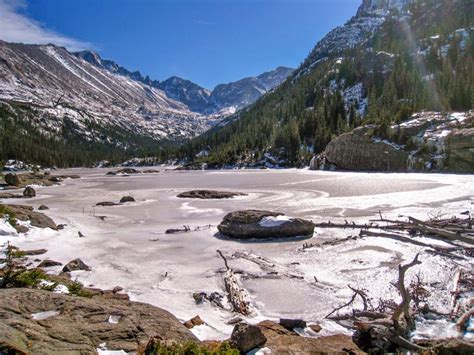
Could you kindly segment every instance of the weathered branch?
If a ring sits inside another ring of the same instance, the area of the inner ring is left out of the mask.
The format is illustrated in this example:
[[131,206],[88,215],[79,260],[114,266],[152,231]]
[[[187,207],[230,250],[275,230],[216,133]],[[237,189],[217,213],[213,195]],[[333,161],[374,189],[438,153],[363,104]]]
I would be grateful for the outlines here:
[[403,335],[407,330],[400,326],[400,317],[403,315],[405,321],[408,329],[413,329],[414,325],[414,320],[411,315],[409,306],[411,299],[410,295],[405,286],[405,275],[408,269],[416,265],[421,264],[421,261],[418,260],[419,254],[417,254],[413,260],[409,263],[405,265],[399,265],[399,272],[397,284],[396,284],[399,292],[402,298],[402,302],[397,306],[391,318],[397,331],[402,331]]

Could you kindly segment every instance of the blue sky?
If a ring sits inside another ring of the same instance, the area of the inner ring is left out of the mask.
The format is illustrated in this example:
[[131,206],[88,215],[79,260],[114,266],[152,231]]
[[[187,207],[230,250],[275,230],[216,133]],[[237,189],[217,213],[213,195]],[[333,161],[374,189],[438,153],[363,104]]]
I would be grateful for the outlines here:
[[[174,75],[188,79],[210,89],[218,84],[237,80],[247,76],[256,75],[281,65],[295,67],[300,64],[319,39],[336,26],[341,25],[354,14],[362,0],[0,0],[0,38],[12,41],[41,42],[43,37],[54,43],[60,44],[72,49],[91,46],[104,58],[111,59],[131,70],[139,70],[155,79],[162,80]],[[12,12],[10,28],[1,29],[9,23],[3,18],[8,11]],[[22,20],[25,28],[15,29]],[[28,39],[28,31],[41,33],[31,34]]]

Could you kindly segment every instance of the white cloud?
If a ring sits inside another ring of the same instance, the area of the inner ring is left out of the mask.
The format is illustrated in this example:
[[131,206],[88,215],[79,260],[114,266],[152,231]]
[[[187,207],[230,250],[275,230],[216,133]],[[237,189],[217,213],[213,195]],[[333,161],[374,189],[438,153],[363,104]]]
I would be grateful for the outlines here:
[[9,42],[33,44],[47,44],[51,43],[56,45],[65,47],[70,50],[74,51],[84,49],[89,49],[95,47],[90,43],[81,41],[68,37],[46,28],[43,25],[21,13],[26,6],[25,0],[0,0],[0,39]]

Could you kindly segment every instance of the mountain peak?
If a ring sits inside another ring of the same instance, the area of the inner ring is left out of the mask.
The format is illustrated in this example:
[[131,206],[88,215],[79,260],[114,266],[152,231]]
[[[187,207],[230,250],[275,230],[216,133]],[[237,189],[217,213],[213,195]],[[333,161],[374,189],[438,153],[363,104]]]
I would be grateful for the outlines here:
[[358,10],[357,15],[361,15],[367,13],[373,13],[381,10],[385,12],[392,10],[401,10],[407,5],[414,0],[363,0],[361,5]]

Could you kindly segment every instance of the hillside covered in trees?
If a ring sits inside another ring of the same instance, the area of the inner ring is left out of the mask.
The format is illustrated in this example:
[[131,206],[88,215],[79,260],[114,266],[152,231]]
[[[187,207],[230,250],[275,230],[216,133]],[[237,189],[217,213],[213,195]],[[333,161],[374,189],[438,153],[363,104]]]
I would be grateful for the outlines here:
[[379,135],[383,137],[388,126],[408,119],[412,113],[424,110],[439,111],[466,111],[473,108],[474,98],[474,17],[474,4],[468,0],[447,1],[443,0],[415,0],[400,7],[367,9],[362,5],[356,16],[345,25],[333,31],[317,45],[303,63],[286,82],[273,92],[265,96],[252,106],[230,118],[227,125],[221,125],[180,147],[177,153],[177,158],[192,161],[204,161],[213,166],[258,161],[267,153],[290,166],[297,166],[308,162],[311,156],[322,151],[331,139],[360,125],[374,123],[378,124]]

